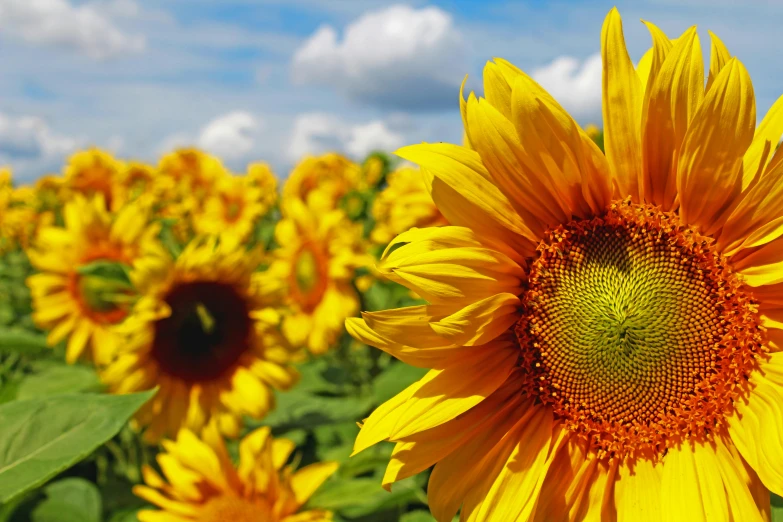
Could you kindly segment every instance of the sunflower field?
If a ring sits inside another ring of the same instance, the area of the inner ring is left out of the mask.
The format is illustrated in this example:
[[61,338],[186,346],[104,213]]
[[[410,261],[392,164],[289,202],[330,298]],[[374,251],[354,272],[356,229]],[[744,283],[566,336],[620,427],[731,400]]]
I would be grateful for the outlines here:
[[627,54],[619,12],[613,8],[602,27],[603,129],[582,127],[532,78],[505,60],[495,59],[484,67],[484,95],[459,93],[465,134],[463,144],[427,143],[372,154],[359,163],[337,153],[306,157],[280,178],[262,161],[234,174],[218,158],[192,147],[171,151],[154,164],[123,160],[95,148],[74,153],[59,174],[40,177],[32,186],[14,184],[10,169],[0,170],[0,522],[526,522],[595,521],[780,522],[783,516],[783,336],[783,96],[756,125],[755,99],[749,73],[714,34],[706,68],[694,27],[673,40],[648,22],[654,46],[635,65]]
[[304,158],[281,185],[266,163],[254,163],[239,175],[229,172],[217,158],[196,149],[180,149],[162,157],[157,165],[123,161],[102,150],[90,149],[71,155],[61,174],[42,177],[32,186],[15,186],[8,168],[0,176],[0,348],[1,360],[0,520],[65,521],[216,520],[428,520],[423,477],[409,479],[388,494],[380,481],[392,448],[379,447],[349,460],[360,421],[379,405],[421,377],[425,371],[396,362],[392,357],[350,338],[343,322],[359,313],[420,303],[419,296],[383,277],[376,266],[379,256],[398,232],[445,223],[417,170],[379,152],[358,164],[338,154]]

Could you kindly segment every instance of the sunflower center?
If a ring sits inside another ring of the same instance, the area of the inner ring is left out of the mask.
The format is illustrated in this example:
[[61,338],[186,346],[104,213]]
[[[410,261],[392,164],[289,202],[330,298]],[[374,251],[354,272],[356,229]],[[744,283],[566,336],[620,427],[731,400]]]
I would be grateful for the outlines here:
[[291,288],[293,297],[305,311],[312,311],[319,304],[326,290],[328,279],[325,257],[314,246],[306,245],[295,255],[291,275]]
[[569,427],[587,440],[602,455],[623,456],[644,451],[658,453],[686,437],[708,437],[721,427],[734,399],[740,393],[762,345],[757,310],[752,298],[720,254],[713,250],[713,240],[679,223],[677,215],[626,202],[614,205],[604,216],[570,223],[550,231],[531,267],[523,315],[516,328],[522,351],[528,392],[551,406]]
[[222,496],[209,501],[202,509],[198,516],[198,522],[271,522],[273,519],[269,509],[265,506],[255,504],[241,498],[229,496]]
[[170,316],[155,322],[155,336],[152,348],[152,355],[164,372],[189,382],[200,382],[218,379],[237,363],[241,356],[251,347],[252,323],[249,317],[249,307],[244,297],[231,285],[214,282],[192,282],[175,286],[166,296],[165,301],[171,309]]

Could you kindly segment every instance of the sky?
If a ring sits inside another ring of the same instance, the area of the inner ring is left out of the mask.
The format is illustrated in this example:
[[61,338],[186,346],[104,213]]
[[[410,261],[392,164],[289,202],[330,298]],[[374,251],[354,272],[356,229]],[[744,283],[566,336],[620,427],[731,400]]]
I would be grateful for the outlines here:
[[[251,161],[267,161],[282,179],[302,155],[337,150],[357,159],[376,149],[391,151],[402,145],[424,141],[460,142],[459,86],[467,73],[469,89],[481,93],[481,70],[488,59],[501,56],[534,76],[583,124],[601,122],[601,82],[600,33],[602,22],[613,3],[580,1],[441,0],[400,2],[369,0],[0,0],[0,165],[10,165],[21,182],[61,170],[65,157],[81,147],[100,146],[124,158],[156,162],[161,154],[178,146],[195,145],[221,157],[230,170],[241,173]],[[652,21],[673,38],[696,24],[707,64],[711,29],[748,68],[754,83],[759,119],[783,91],[783,62],[779,57],[782,4],[779,0],[638,0],[618,3],[632,60],[637,61],[650,45],[650,35],[639,19]]]

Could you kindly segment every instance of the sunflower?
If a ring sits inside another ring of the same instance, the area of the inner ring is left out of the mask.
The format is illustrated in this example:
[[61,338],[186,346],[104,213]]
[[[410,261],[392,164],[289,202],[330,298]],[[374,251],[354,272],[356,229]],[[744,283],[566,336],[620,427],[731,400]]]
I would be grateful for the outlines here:
[[232,241],[221,241],[216,238],[195,238],[166,270],[136,265],[139,281],[149,290],[136,304],[120,329],[124,337],[124,347],[102,376],[111,392],[121,394],[160,387],[156,397],[138,412],[136,420],[138,427],[146,427],[145,438],[155,442],[162,436],[173,436],[182,426],[198,432],[214,417],[221,432],[232,437],[238,436],[243,415],[261,418],[274,406],[271,388],[286,389],[296,382],[298,373],[288,365],[289,355],[274,328],[277,324],[277,314],[264,304],[267,298],[251,280],[251,275],[260,262],[260,251],[249,252]]
[[376,223],[371,235],[371,240],[378,244],[386,244],[393,239],[396,235],[414,227],[420,227],[439,226],[447,223],[434,203],[427,188],[426,174],[418,169],[407,167],[403,167],[388,175],[388,185],[376,198],[373,203],[372,214]]
[[156,181],[158,185],[157,190],[163,194],[166,200],[188,202],[190,208],[199,208],[211,191],[215,183],[227,173],[219,159],[195,148],[183,148],[170,153],[162,157],[159,163]]
[[239,444],[239,462],[237,467],[231,462],[225,443],[213,423],[204,430],[203,439],[187,429],[180,430],[175,441],[163,441],[165,451],[156,457],[165,478],[147,465],[143,469],[144,484],[134,487],[134,494],[157,506],[161,510],[141,510],[137,515],[141,522],[325,522],[332,520],[330,512],[319,509],[300,511],[303,505],[312,495],[338,468],[335,462],[314,463],[294,472],[294,466],[286,464],[295,447],[294,443],[286,439],[273,439],[268,427],[260,428],[245,436]]
[[261,162],[256,162],[248,165],[247,172],[245,176],[251,186],[261,189],[262,192],[261,201],[268,210],[276,204],[278,199],[277,184],[277,179],[268,164]]
[[289,313],[283,318],[282,331],[289,342],[296,347],[307,347],[313,354],[323,354],[342,334],[344,320],[358,311],[358,297],[351,284],[355,268],[365,265],[367,261],[361,247],[361,225],[352,224],[340,209],[321,214],[317,214],[298,199],[283,199],[283,217],[276,226],[275,237],[280,247],[273,252],[274,258],[267,272],[256,275],[259,280],[268,281],[277,280],[280,286],[285,287],[285,300]]
[[77,193],[89,198],[98,195],[103,197],[109,209],[115,211],[122,207],[124,202],[117,191],[123,186],[126,172],[125,165],[107,152],[97,148],[77,152],[70,157],[64,169],[65,182],[64,187],[67,193]]
[[[269,210],[268,202],[275,200],[266,191],[269,187],[268,181],[248,177],[236,176],[225,176],[217,182],[211,194],[206,199],[202,210],[196,213],[193,218],[193,224],[196,232],[202,234],[223,234],[224,239],[242,242],[249,236],[259,218]],[[262,188],[258,183],[266,183],[266,187]]]
[[152,266],[160,265],[164,252],[156,238],[158,227],[149,223],[147,212],[135,205],[128,205],[115,215],[108,212],[100,195],[90,199],[78,196],[64,207],[64,227],[50,226],[41,228],[31,249],[27,252],[32,265],[40,272],[28,278],[27,283],[31,291],[34,311],[33,318],[39,326],[50,330],[47,341],[52,346],[67,338],[66,360],[73,364],[87,349],[88,357],[99,364],[108,362],[120,341],[112,328],[126,317],[130,305],[127,299],[131,285],[126,286],[83,271],[84,266],[101,262],[117,264],[129,270],[133,264],[141,261]]
[[437,521],[449,521],[460,508],[462,521],[661,520],[769,520],[769,490],[783,495],[783,299],[783,204],[783,152],[772,153],[783,132],[783,96],[757,127],[751,78],[714,35],[707,88],[695,27],[673,42],[652,24],[653,48],[636,70],[626,51],[619,13],[612,9],[602,30],[604,154],[550,95],[519,69],[498,58],[484,68],[484,100],[472,94],[460,106],[471,148],[445,144],[425,144],[403,148],[398,154],[431,172],[433,201],[453,226],[412,230],[397,237],[381,260],[379,270],[425,297],[429,304],[373,313],[346,322],[350,333],[412,365],[432,369],[424,378],[381,406],[365,421],[354,448],[358,452],[384,439],[396,442],[383,482],[386,486],[434,465],[428,486],[429,505]]
[[361,171],[360,167],[345,157],[335,153],[330,153],[319,157],[305,157],[292,171],[283,188],[283,198],[289,200],[295,198],[302,200],[309,206],[319,212],[327,212],[337,207],[341,198],[357,187],[360,181]]

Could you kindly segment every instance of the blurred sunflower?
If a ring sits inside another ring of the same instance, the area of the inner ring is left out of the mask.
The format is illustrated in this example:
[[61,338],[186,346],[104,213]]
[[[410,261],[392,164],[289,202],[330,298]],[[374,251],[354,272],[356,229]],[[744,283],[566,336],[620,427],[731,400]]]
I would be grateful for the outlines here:
[[75,193],[90,198],[96,195],[101,195],[110,210],[117,211],[124,203],[118,192],[123,187],[126,172],[125,165],[107,152],[97,148],[77,152],[68,158],[64,171],[64,189],[69,193]]
[[344,156],[334,153],[330,153],[317,157],[307,157],[297,164],[291,173],[283,188],[283,198],[289,200],[295,198],[302,200],[311,208],[318,212],[327,212],[337,207],[341,198],[358,186],[361,173],[360,167]]
[[268,271],[255,276],[261,280],[275,279],[285,288],[288,313],[283,319],[282,332],[294,347],[307,347],[313,354],[323,354],[334,344],[343,331],[344,319],[358,312],[358,297],[351,284],[355,269],[369,263],[361,248],[361,226],[349,222],[341,210],[335,210],[325,213],[316,213],[297,198],[289,200],[283,200],[283,216],[276,226],[275,237],[280,247],[273,252],[274,259]]
[[261,162],[256,162],[248,165],[247,172],[245,176],[251,186],[258,188],[262,191],[261,202],[268,209],[274,206],[277,202],[278,197],[277,186],[277,179],[268,164]]
[[156,171],[154,166],[138,161],[132,161],[127,163],[126,168],[126,173],[124,179],[124,197],[125,201],[134,201],[140,198],[146,199],[145,203],[153,203],[157,198],[158,194],[155,193],[156,183]]
[[157,460],[164,477],[148,466],[143,467],[144,485],[134,486],[134,494],[159,507],[160,511],[142,510],[137,515],[141,522],[325,522],[332,520],[331,512],[319,509],[300,511],[302,507],[314,493],[337,469],[337,463],[330,462],[314,463],[294,472],[294,466],[286,464],[295,447],[294,443],[286,439],[273,439],[268,427],[260,428],[245,436],[240,443],[238,467],[231,462],[224,441],[212,423],[200,439],[190,430],[181,430],[175,441],[163,441],[165,452],[158,455]]
[[654,47],[636,70],[626,51],[619,13],[610,11],[602,32],[603,105],[606,157],[548,93],[515,66],[498,59],[484,68],[484,100],[472,94],[460,106],[471,149],[443,143],[405,147],[397,153],[433,174],[432,198],[453,226],[413,230],[399,235],[382,259],[380,269],[429,301],[428,305],[371,313],[346,322],[351,334],[411,364],[433,369],[421,380],[378,408],[364,423],[355,447],[357,452],[383,439],[397,442],[383,482],[385,486],[435,465],[428,485],[429,505],[437,521],[450,521],[460,507],[462,521],[661,520],[769,520],[769,490],[783,495],[783,328],[783,227],[783,152],[771,153],[783,133],[783,96],[756,128],[755,98],[748,73],[714,35],[707,90],[695,27],[673,42],[650,23]]
[[413,227],[422,228],[448,224],[433,201],[427,186],[432,181],[424,179],[430,175],[415,168],[403,167],[391,173],[387,178],[388,186],[377,195],[373,203],[372,214],[375,221],[375,226],[370,237],[373,242],[382,245],[388,244],[395,236]]
[[172,201],[184,201],[190,209],[200,207],[211,192],[216,182],[227,174],[226,170],[218,158],[194,148],[183,148],[170,153],[162,157],[159,163],[156,181],[159,185],[160,192],[164,193],[166,199]]
[[47,341],[52,346],[67,338],[66,358],[69,363],[75,362],[86,350],[89,358],[99,364],[107,363],[116,350],[119,339],[112,328],[126,317],[133,294],[133,279],[127,284],[98,275],[82,273],[86,265],[102,262],[115,264],[117,269],[129,269],[135,263],[141,262],[149,266],[160,266],[164,253],[156,238],[159,227],[150,224],[146,211],[135,205],[127,205],[116,215],[109,213],[100,195],[90,199],[78,196],[64,207],[64,227],[48,226],[40,230],[32,248],[27,251],[32,265],[40,272],[27,279],[33,301],[33,318],[38,325],[49,330]]
[[112,392],[122,394],[159,387],[156,397],[137,413],[136,424],[146,428],[145,438],[150,441],[175,434],[183,427],[199,432],[212,418],[216,421],[222,433],[232,437],[238,437],[243,414],[260,419],[273,407],[272,387],[285,390],[296,382],[298,373],[288,365],[289,355],[276,330],[278,315],[264,304],[267,298],[251,280],[251,275],[260,262],[260,252],[247,250],[234,242],[208,238],[196,238],[188,244],[175,262],[165,270],[136,265],[138,279],[149,289],[137,303],[120,329],[126,340],[118,356],[101,376]]
[[211,195],[206,198],[203,209],[194,215],[193,222],[196,233],[205,234],[222,234],[224,240],[233,240],[238,243],[244,241],[251,233],[258,219],[269,210],[268,202],[275,200],[265,191],[269,189],[269,182],[263,188],[256,183],[263,180],[241,176],[226,176],[217,181]]

